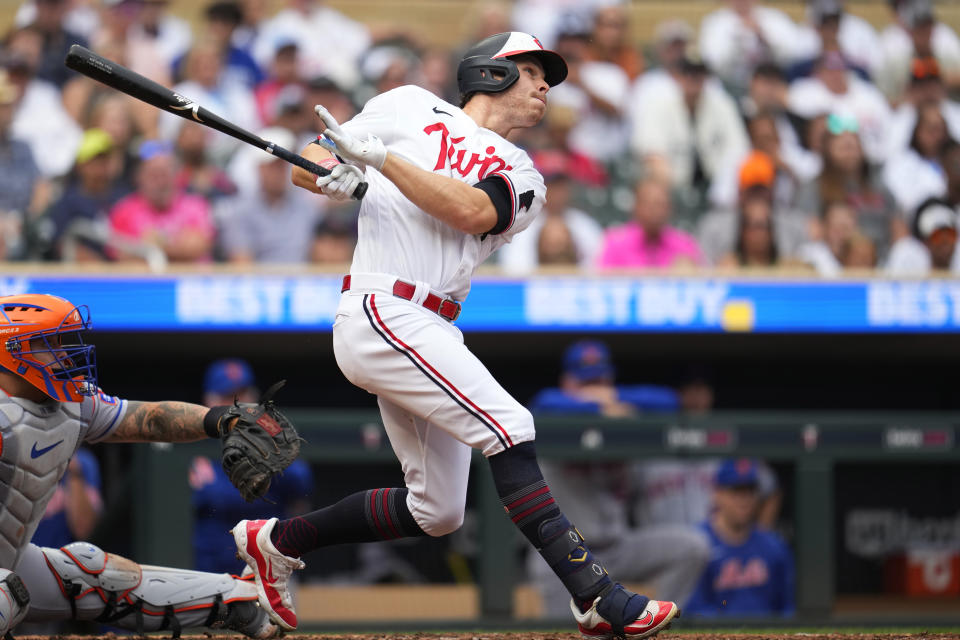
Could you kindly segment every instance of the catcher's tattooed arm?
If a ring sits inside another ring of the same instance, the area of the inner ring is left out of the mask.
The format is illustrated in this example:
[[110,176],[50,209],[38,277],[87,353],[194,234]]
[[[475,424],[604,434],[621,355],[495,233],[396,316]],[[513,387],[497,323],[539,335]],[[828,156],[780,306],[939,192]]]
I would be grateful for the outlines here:
[[207,407],[190,403],[174,401],[151,402],[129,401],[129,405],[123,419],[106,441],[119,442],[190,442],[208,438],[203,425],[204,418],[208,411]]

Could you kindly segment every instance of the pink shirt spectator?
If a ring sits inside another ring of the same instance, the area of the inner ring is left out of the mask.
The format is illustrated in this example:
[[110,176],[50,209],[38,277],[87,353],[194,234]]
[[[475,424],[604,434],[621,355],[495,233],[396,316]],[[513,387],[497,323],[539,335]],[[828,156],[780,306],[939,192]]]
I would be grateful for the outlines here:
[[665,227],[662,231],[660,239],[656,244],[647,244],[644,231],[636,222],[630,222],[607,230],[602,248],[596,264],[600,268],[655,267],[669,267],[679,261],[689,261],[699,265],[705,264],[697,241],[690,235],[673,227]]
[[186,230],[192,230],[200,233],[211,242],[215,234],[215,227],[209,204],[201,197],[189,194],[182,194],[175,196],[168,211],[159,211],[153,208],[142,195],[134,193],[119,201],[112,210],[110,216],[110,224],[113,231],[119,235],[142,241],[153,235],[160,235],[171,238]]

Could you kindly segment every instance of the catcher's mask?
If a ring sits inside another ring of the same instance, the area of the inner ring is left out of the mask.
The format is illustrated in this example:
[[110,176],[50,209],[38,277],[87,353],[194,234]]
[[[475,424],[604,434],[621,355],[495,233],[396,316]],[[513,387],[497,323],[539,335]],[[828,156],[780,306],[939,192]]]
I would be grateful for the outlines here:
[[78,307],[60,297],[44,294],[25,294],[0,297],[0,367],[25,380],[51,398],[58,401],[81,401],[84,396],[93,396],[97,390],[97,372],[93,345],[84,344],[81,333],[91,328],[87,306]]
[[563,81],[567,75],[567,66],[563,58],[553,51],[545,50],[536,38],[523,32],[507,32],[490,36],[471,47],[465,54],[459,65],[457,75],[458,85],[462,103],[465,97],[477,92],[495,93],[506,90],[516,82],[520,75],[516,64],[510,57],[524,54],[534,56],[543,67],[547,84],[552,87]]

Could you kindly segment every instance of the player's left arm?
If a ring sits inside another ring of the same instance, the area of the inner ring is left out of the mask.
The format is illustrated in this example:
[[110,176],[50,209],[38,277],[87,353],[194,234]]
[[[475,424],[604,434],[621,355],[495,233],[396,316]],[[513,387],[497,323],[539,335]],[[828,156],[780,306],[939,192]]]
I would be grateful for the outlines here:
[[204,430],[203,421],[208,411],[207,407],[190,403],[174,401],[146,402],[129,400],[127,410],[117,426],[103,441],[108,442],[190,442],[205,439],[209,437]]

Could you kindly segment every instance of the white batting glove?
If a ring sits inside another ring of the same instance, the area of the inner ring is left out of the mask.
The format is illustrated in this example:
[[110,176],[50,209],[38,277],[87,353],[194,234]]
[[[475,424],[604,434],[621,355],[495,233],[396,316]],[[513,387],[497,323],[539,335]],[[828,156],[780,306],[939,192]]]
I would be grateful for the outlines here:
[[356,166],[340,163],[330,167],[330,173],[324,176],[319,176],[316,181],[316,185],[323,194],[334,200],[341,201],[349,200],[357,186],[363,181],[364,173]]
[[386,147],[377,136],[368,133],[367,140],[359,140],[341,129],[339,124],[326,108],[321,105],[315,105],[315,111],[326,127],[318,141],[321,146],[344,159],[358,164],[372,166],[378,170],[382,169],[387,153]]

